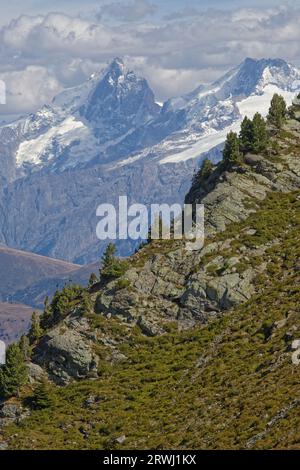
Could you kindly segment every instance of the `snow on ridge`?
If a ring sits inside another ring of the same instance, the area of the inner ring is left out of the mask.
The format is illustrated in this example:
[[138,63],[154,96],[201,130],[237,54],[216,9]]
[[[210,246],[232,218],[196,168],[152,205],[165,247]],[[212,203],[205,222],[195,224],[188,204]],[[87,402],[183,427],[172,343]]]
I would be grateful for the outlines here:
[[[282,90],[275,85],[271,85],[271,84],[264,87],[262,95],[252,95],[237,103],[238,108],[240,113],[242,117],[249,116],[247,117],[252,118],[256,112],[259,112],[262,116],[266,117],[267,116],[270,104],[272,98],[275,93],[279,94],[283,96],[288,106],[291,105],[293,100],[295,96],[295,92],[288,91]],[[299,87],[300,89],[300,82]]]
[[175,163],[187,161],[187,160],[197,158],[221,144],[225,141],[227,133],[231,131],[239,132],[242,119],[246,116],[252,119],[256,112],[261,113],[266,118],[272,97],[276,93],[277,93],[283,96],[289,106],[291,105],[296,93],[283,90],[274,85],[268,85],[264,87],[262,96],[253,94],[246,98],[236,103],[240,114],[240,119],[220,130],[209,130],[203,135],[198,138],[197,141],[188,148],[178,153],[174,153],[160,160],[160,164]]
[[89,130],[84,124],[73,116],[67,118],[61,123],[56,126],[51,127],[50,129],[36,138],[21,142],[16,155],[16,163],[18,168],[25,163],[30,163],[36,165],[41,165],[44,163],[44,159],[50,160],[55,157],[53,150],[54,143],[58,144],[62,152],[65,149],[73,142],[75,138],[83,137],[85,141],[91,137]]

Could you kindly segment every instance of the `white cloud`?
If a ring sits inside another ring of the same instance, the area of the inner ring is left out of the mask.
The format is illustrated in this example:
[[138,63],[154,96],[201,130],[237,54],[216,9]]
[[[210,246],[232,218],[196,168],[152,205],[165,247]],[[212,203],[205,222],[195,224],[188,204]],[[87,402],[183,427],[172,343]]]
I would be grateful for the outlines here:
[[50,101],[54,95],[58,93],[62,88],[55,76],[44,67],[36,66],[28,66],[24,70],[11,72],[0,74],[0,78],[6,83],[6,99],[5,114],[11,114],[26,113]]
[[[23,15],[0,30],[0,73],[4,74],[13,98],[11,109],[15,112],[20,102],[20,110],[35,108],[58,88],[79,83],[115,56],[126,56],[129,63],[148,79],[155,91],[159,100],[191,90],[201,83],[210,81],[240,62],[247,56],[258,57],[280,57],[300,66],[300,8],[286,7],[263,9],[258,8],[221,11],[217,10],[201,11],[191,14],[191,8],[171,20],[128,21],[140,19],[151,12],[151,0],[129,0],[120,10],[117,2],[110,4],[112,15],[114,9],[118,10],[119,18],[127,16],[127,22],[122,22],[117,25],[107,21],[103,15],[100,19],[94,13],[94,18],[72,16],[61,13],[50,13],[46,15],[29,16]],[[19,84],[23,74],[25,83],[29,75],[37,75],[32,83],[27,82],[27,90]],[[49,84],[49,90],[40,92],[41,85],[35,83],[43,80]],[[38,79],[38,73],[32,74],[32,67],[38,67],[42,78]],[[24,104],[16,96],[23,96]]]

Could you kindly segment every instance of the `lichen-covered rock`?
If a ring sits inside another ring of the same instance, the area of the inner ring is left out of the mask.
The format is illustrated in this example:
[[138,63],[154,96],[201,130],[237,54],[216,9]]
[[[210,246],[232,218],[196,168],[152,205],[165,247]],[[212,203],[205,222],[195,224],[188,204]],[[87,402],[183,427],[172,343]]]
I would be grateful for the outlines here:
[[230,273],[218,276],[211,276],[202,271],[191,276],[187,284],[187,288],[181,299],[181,304],[199,313],[203,312],[213,313],[228,309],[240,303],[249,299],[254,292],[254,288],[251,283],[255,274],[255,270],[249,269],[242,274],[236,273]]
[[14,423],[18,423],[23,419],[24,419],[30,415],[30,411],[19,404],[12,403],[8,402],[5,402],[0,405],[0,428],[7,425]]
[[143,333],[148,336],[155,336],[162,333],[164,331],[160,326],[147,320],[144,316],[139,317],[139,318],[137,323]]
[[35,364],[31,362],[30,362],[26,364],[28,371],[28,375],[29,383],[32,384],[33,384],[40,381],[46,375],[45,372],[42,367],[37,364]]
[[46,368],[51,379],[57,383],[62,385],[68,383],[71,378],[77,379],[81,379],[97,375],[97,366],[98,360],[92,349],[92,342],[85,339],[83,335],[72,329],[62,325],[47,333],[38,344],[35,350],[34,361]]

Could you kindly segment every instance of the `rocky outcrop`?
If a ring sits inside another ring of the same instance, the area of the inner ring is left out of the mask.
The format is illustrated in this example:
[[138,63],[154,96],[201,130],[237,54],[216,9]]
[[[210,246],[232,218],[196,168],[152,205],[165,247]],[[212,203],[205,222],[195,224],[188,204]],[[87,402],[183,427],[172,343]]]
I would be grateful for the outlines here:
[[18,423],[23,419],[24,419],[29,416],[30,412],[30,411],[19,404],[17,403],[3,402],[5,403],[0,404],[0,428],[13,423]]
[[193,311],[200,314],[204,312],[215,313],[228,309],[240,303],[248,300],[254,292],[254,288],[251,283],[255,275],[254,269],[249,269],[241,274],[234,272],[229,273],[216,277],[208,276],[202,273],[195,274],[188,280],[187,288],[181,299],[181,303]]
[[26,364],[28,371],[28,379],[30,384],[34,384],[40,382],[46,375],[44,369],[37,364],[31,363],[33,362],[29,362]]
[[35,348],[34,361],[45,368],[49,374],[49,377],[56,383],[63,385],[69,382],[71,378],[80,379],[97,376],[97,366],[98,360],[92,349],[92,343],[80,333],[66,323],[65,323],[47,333]]
[[[257,204],[265,198],[267,193],[273,190],[283,192],[290,192],[296,190],[300,187],[300,161],[293,155],[286,154],[284,160],[278,161],[278,160],[257,155],[256,156],[246,155],[245,162],[249,165],[240,168],[236,168],[236,171],[215,172],[208,181],[206,186],[193,185],[186,197],[186,203],[198,203],[204,204],[205,210],[206,236],[212,235],[218,232],[225,230],[230,223],[238,223],[246,219],[250,214],[256,210]],[[298,134],[300,130],[300,123],[297,121],[289,121],[286,126],[287,131],[294,129]],[[297,144],[296,136],[293,143]]]

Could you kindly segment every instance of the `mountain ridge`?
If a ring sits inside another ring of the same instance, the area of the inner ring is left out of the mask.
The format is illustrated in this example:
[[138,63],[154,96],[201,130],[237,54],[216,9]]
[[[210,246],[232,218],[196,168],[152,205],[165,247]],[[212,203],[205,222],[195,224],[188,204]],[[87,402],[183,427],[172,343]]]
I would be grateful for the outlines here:
[[0,277],[0,300],[5,301],[11,300],[15,301],[14,296],[16,289],[21,288],[25,289],[42,279],[70,274],[81,268],[81,266],[65,262],[65,261],[53,259],[32,253],[25,252],[1,245],[0,248],[0,262],[1,266]]
[[[300,202],[300,104],[296,101],[281,130],[268,125],[268,142],[264,151],[248,153],[233,161],[223,160],[201,179],[195,178],[186,200],[193,203],[203,203],[207,209],[205,246],[193,252],[186,250],[186,240],[151,240],[128,260],[122,271],[113,269],[88,289],[64,288],[42,317],[43,332],[32,339],[32,352],[27,364],[32,385],[22,388],[20,397],[14,400],[16,417],[12,416],[9,400],[1,406],[4,445],[12,449],[110,449],[300,449],[299,389],[298,382],[300,324],[299,320]],[[45,373],[49,380],[47,391],[50,401],[41,410],[33,405],[38,399],[36,384]]]

